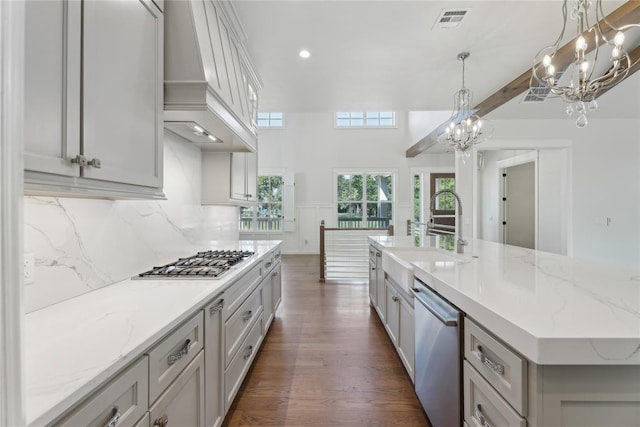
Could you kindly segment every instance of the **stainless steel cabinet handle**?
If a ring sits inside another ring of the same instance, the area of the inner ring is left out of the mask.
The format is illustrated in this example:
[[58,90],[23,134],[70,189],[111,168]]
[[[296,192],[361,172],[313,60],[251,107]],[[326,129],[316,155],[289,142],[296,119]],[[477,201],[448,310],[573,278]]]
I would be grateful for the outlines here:
[[214,315],[213,314],[222,310],[224,306],[224,299],[222,299],[218,304],[210,308],[210,315]]
[[246,360],[251,357],[251,356],[253,352],[253,347],[254,346],[250,345],[247,347],[248,353],[244,355],[244,359]]
[[397,296],[393,295],[392,297],[392,301],[397,302],[399,301],[399,298]]
[[88,162],[88,166],[91,166],[97,168],[101,168],[101,163],[100,159],[96,158],[94,158]]
[[168,426],[168,417],[165,413],[163,416],[155,420],[153,424],[153,427],[164,427]]
[[281,253],[276,253],[275,256],[276,259],[279,259],[281,255]]
[[475,355],[479,358],[482,363],[494,372],[499,375],[503,375],[505,370],[504,365],[498,363],[493,361],[486,356],[484,354],[480,345],[476,347]]
[[269,268],[272,264],[272,262],[270,261],[265,264],[266,268]]
[[372,267],[371,270],[374,271],[377,269],[374,267]]
[[106,427],[115,427],[118,423],[119,422],[121,417],[121,413],[118,406],[114,406],[112,410],[112,416],[109,420],[105,426]]
[[81,167],[85,167],[88,165],[88,161],[86,157],[82,155],[76,155],[75,157],[70,159],[71,163],[73,164],[77,164]]
[[174,354],[168,356],[168,365],[172,365],[188,354],[188,352],[192,349],[195,344],[196,343],[192,343],[190,339],[187,339],[183,348],[178,352]]
[[243,322],[244,320],[245,322],[251,319],[253,314],[252,310],[249,310],[243,318]]
[[487,421],[487,420],[483,415],[481,411],[481,407],[478,403],[475,410],[475,414],[474,414],[481,426],[482,427],[493,427],[493,425]]
[[272,275],[272,277],[275,277],[279,274],[277,272],[273,272]]

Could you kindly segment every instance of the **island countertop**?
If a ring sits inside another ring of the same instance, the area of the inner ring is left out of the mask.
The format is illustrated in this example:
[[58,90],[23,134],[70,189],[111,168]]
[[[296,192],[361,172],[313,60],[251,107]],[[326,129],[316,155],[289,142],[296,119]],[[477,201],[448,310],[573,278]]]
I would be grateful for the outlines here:
[[[640,268],[619,266],[480,240],[470,240],[463,255],[451,253],[451,261],[430,261],[426,258],[412,262],[415,276],[523,355],[538,365],[640,365]],[[372,236],[369,241],[384,250],[413,247],[413,237]],[[434,239],[427,239],[418,250],[434,250]]]

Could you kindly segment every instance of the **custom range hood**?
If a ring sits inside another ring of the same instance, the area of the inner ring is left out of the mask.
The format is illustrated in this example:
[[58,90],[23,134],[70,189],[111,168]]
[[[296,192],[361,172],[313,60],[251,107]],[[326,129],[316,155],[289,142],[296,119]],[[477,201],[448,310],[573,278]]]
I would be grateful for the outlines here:
[[229,1],[209,0],[165,0],[164,115],[165,128],[187,139],[206,151],[255,151],[257,144],[256,127],[257,93],[262,85],[241,42],[246,38],[233,7]]

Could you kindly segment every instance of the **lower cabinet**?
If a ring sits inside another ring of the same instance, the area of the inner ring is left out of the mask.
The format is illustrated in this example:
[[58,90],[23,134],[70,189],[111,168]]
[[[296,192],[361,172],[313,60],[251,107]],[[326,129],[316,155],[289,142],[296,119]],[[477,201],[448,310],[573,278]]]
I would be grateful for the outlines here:
[[384,320],[385,328],[400,357],[400,358],[412,381],[414,380],[414,357],[415,344],[414,309],[408,297],[391,279],[385,278],[385,288],[386,316]]
[[120,427],[133,427],[145,413],[148,407],[148,358],[144,356],[83,403],[55,425],[59,426],[74,427],[81,426],[102,427],[116,424]]
[[205,403],[206,401],[205,413],[206,427],[217,427],[221,425],[224,419],[224,385],[223,381],[224,373],[223,339],[224,327],[224,323],[222,316],[224,301],[224,296],[217,296],[209,306],[205,307],[204,313],[205,317]]
[[173,425],[184,427],[205,427],[205,392],[204,383],[205,373],[204,352],[201,351],[198,355],[184,370],[149,409],[151,426],[165,427]]
[[274,316],[282,300],[282,284],[281,269],[281,265],[279,262],[271,273],[271,280],[272,294],[273,308]]

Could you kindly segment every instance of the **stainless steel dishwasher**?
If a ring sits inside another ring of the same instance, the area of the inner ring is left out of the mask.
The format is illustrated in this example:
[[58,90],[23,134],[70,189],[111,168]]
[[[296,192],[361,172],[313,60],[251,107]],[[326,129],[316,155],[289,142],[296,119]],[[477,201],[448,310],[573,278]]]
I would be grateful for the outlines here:
[[415,311],[415,391],[433,427],[452,427],[461,425],[461,327],[462,313],[419,280],[414,279]]

